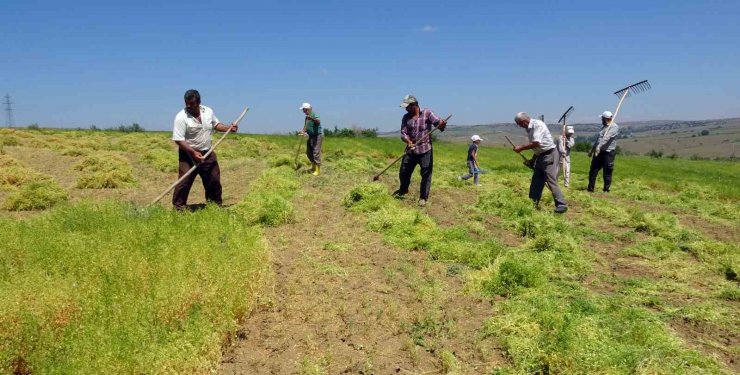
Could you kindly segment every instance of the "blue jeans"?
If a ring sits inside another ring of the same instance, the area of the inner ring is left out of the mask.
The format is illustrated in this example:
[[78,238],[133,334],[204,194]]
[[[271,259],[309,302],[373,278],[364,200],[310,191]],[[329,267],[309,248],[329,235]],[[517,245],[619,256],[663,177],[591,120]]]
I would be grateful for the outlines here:
[[466,180],[472,177],[474,178],[474,182],[477,186],[479,180],[480,170],[480,169],[476,166],[474,161],[468,161],[467,163],[469,171],[469,173],[460,177],[462,180]]

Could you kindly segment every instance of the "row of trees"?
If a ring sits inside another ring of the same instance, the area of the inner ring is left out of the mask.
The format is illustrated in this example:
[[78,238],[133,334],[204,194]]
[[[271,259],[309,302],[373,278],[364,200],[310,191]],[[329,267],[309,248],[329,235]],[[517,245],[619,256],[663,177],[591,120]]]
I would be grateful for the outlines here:
[[378,135],[378,128],[363,128],[359,127],[345,128],[338,128],[336,125],[333,130],[331,129],[324,129],[324,137],[351,138],[376,138]]
[[95,131],[115,131],[127,133],[138,132],[143,132],[146,130],[137,123],[133,123],[130,125],[124,125],[122,124],[117,127],[113,127],[104,129],[99,128],[95,125],[90,125],[90,130]]

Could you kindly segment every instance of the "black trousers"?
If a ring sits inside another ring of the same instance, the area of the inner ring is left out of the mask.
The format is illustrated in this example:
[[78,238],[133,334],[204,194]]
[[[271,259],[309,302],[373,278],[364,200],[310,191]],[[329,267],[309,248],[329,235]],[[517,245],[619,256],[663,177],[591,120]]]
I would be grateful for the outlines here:
[[[213,152],[204,160],[199,164],[197,169],[175,187],[173,192],[172,203],[176,209],[185,209],[190,190],[197,174],[201,177],[202,182],[205,192],[205,197],[207,201],[222,205],[222,187],[220,181],[220,169],[215,152]],[[179,150],[179,161],[178,176],[181,177],[190,170],[194,164],[191,158],[186,152]],[[203,155],[207,151],[202,151]]]
[[421,180],[420,191],[420,199],[428,200],[432,181],[433,163],[433,150],[428,151],[428,152],[421,154],[408,153],[402,159],[399,173],[400,187],[398,193],[401,194],[407,194],[410,184],[412,175],[418,163],[420,167]]
[[603,191],[608,192],[612,181],[612,176],[614,168],[615,158],[616,151],[606,152],[602,151],[596,156],[592,158],[590,166],[589,176],[588,191],[594,191],[596,179],[600,170],[603,169]]

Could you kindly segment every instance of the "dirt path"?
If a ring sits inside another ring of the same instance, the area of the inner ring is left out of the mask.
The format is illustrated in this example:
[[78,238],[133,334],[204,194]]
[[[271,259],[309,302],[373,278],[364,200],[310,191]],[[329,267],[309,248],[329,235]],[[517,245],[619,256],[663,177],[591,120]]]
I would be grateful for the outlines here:
[[297,223],[266,230],[265,236],[271,243],[275,279],[265,293],[268,301],[246,321],[232,350],[225,355],[221,374],[385,374],[444,373],[451,370],[460,373],[482,373],[505,362],[491,339],[481,339],[477,332],[492,313],[490,302],[463,294],[463,280],[441,264],[430,261],[425,253],[402,251],[385,245],[380,235],[366,230],[363,216],[346,211],[341,205],[342,190],[324,179],[303,178],[303,193],[294,200],[298,216]]

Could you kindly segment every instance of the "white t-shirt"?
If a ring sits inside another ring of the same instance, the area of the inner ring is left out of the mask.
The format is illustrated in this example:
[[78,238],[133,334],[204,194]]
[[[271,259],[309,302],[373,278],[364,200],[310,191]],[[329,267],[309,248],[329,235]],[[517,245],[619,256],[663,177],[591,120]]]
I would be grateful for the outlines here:
[[201,105],[200,107],[201,123],[184,109],[179,112],[175,118],[172,139],[174,141],[185,141],[194,149],[200,151],[205,151],[211,148],[211,134],[215,131],[215,127],[219,122],[212,109]]
[[543,152],[547,151],[556,147],[550,132],[545,123],[536,119],[530,119],[529,127],[525,128],[530,142],[538,142],[539,146],[533,149],[534,153],[538,155]]

